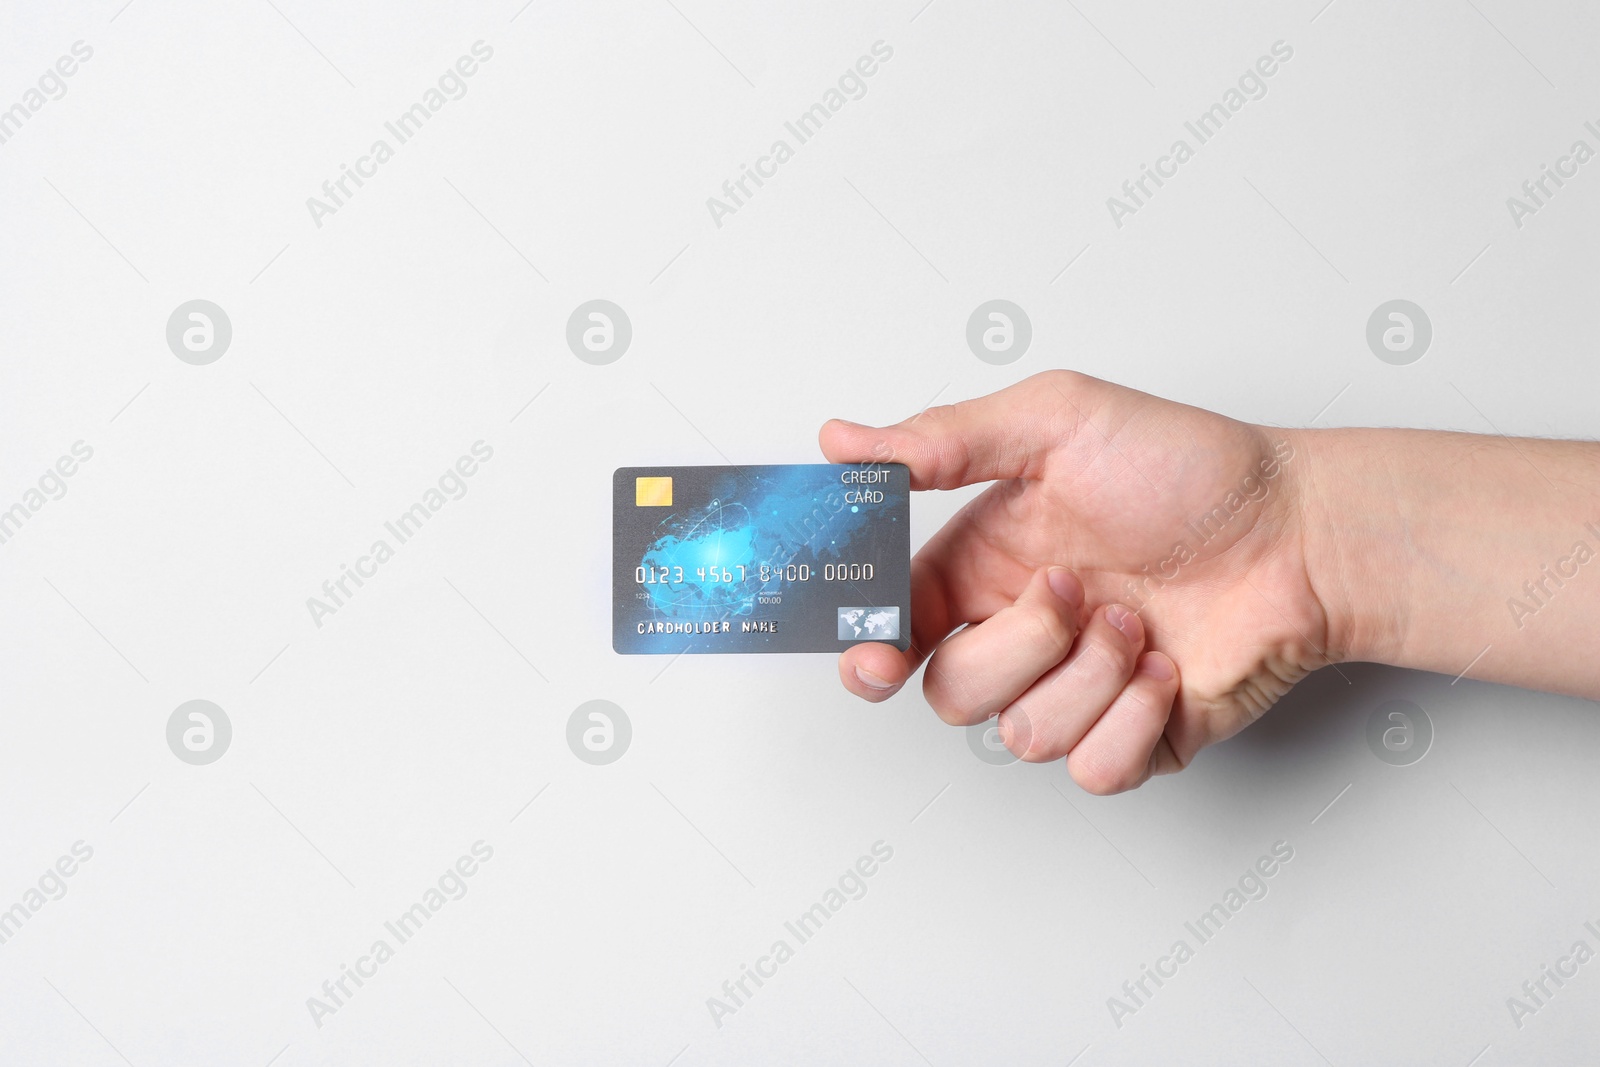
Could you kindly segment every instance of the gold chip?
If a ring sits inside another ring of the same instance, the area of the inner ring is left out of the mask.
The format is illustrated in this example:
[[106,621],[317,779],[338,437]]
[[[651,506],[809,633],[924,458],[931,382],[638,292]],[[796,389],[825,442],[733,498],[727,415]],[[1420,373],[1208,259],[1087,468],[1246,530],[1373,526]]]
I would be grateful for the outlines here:
[[671,506],[673,501],[673,485],[671,476],[663,477],[636,477],[636,506],[643,507]]

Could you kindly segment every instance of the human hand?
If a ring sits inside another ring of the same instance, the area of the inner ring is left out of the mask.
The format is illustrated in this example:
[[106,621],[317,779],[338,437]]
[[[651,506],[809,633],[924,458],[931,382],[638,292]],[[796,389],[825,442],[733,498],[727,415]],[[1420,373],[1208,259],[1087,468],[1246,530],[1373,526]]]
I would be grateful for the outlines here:
[[833,419],[821,429],[821,447],[830,462],[896,462],[908,465],[914,490],[945,489],[995,481],[926,543],[913,560],[911,649],[873,643],[854,645],[839,658],[845,688],[872,702],[887,699],[928,659],[923,686],[927,701],[947,724],[969,725],[997,716],[1001,739],[1023,761],[1061,759],[1080,786],[1098,795],[1123,791],[1186,766],[1198,750],[1253,723],[1307,673],[1328,663],[1329,616],[1309,576],[1294,433],[1251,425],[1072,372],[1049,370],[989,396],[928,410],[882,430]]

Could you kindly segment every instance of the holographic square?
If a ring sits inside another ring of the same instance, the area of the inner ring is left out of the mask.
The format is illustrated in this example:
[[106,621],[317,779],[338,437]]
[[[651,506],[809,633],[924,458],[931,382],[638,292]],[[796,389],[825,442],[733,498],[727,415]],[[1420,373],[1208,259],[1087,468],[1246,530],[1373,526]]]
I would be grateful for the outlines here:
[[897,641],[900,633],[899,607],[850,606],[837,608],[838,639],[842,641]]

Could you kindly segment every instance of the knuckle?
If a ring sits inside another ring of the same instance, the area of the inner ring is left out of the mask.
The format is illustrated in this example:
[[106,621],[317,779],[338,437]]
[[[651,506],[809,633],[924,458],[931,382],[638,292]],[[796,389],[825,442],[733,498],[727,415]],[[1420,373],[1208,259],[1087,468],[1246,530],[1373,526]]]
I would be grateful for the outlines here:
[[923,688],[925,698],[940,720],[951,726],[966,726],[979,720],[981,708],[978,701],[974,700],[969,687],[950,671],[939,669],[931,659],[924,677]]
[[941,439],[925,439],[925,445],[932,460],[932,476],[929,482],[935,486],[957,486],[966,481],[966,473],[971,463],[971,453],[966,441],[958,437],[948,437]]
[[1030,744],[1028,750],[1018,758],[1030,763],[1044,763],[1053,762],[1064,757],[1067,753],[1059,744],[1035,739]]
[[1106,796],[1124,792],[1139,784],[1138,776],[1128,768],[1119,766],[1103,757],[1091,752],[1075,751],[1068,756],[1067,762],[1069,773],[1081,788],[1093,795]]
[[1021,701],[1013,702],[1006,711],[1012,722],[1012,741],[1010,748],[1019,760],[1030,763],[1047,763],[1063,758],[1070,747],[1064,734],[1060,708],[1030,699],[1026,705]]
[[1125,637],[1108,624],[1092,639],[1084,642],[1079,668],[1087,677],[1098,680],[1123,682],[1127,680],[1133,670],[1135,654]]
[[1040,373],[1037,377],[1045,384],[1069,393],[1081,387],[1086,380],[1086,376],[1078,372],[1062,368],[1054,368]]
[[959,403],[928,407],[903,423],[908,454],[930,469],[929,484],[934,486],[955,485],[961,482],[971,461],[971,452],[964,435],[957,432],[964,413]]
[[1004,711],[1010,725],[1009,749],[1021,760],[1027,762],[1041,762],[1049,758],[1043,751],[1044,743],[1034,718],[1020,702],[1014,702]]
[[1119,702],[1125,703],[1130,717],[1142,720],[1166,720],[1168,701],[1162,699],[1163,691],[1161,687],[1167,684],[1141,678],[1146,684],[1130,684],[1120,696]]
[[1047,657],[1052,664],[1065,657],[1077,635],[1075,626],[1053,606],[1039,605],[1033,609],[1025,612],[1018,640],[1022,646],[1038,652],[1041,658]]

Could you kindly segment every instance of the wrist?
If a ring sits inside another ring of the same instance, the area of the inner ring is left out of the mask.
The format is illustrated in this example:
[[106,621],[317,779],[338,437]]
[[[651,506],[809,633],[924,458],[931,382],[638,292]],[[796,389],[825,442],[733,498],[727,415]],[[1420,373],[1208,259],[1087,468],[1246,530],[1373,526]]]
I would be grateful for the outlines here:
[[1328,646],[1323,652],[1333,662],[1360,661],[1403,665],[1410,621],[1408,589],[1412,569],[1401,474],[1393,468],[1393,444],[1387,431],[1352,429],[1279,430],[1294,447],[1293,461],[1288,464],[1290,498],[1298,517],[1302,555],[1308,581],[1326,620]]
[[1594,581],[1579,578],[1600,537],[1600,449],[1593,442],[1532,439],[1404,429],[1281,430],[1297,450],[1287,469],[1307,581],[1324,613],[1329,659],[1370,661],[1449,674],[1576,693],[1593,699],[1600,693],[1600,662],[1588,653],[1600,606]]

